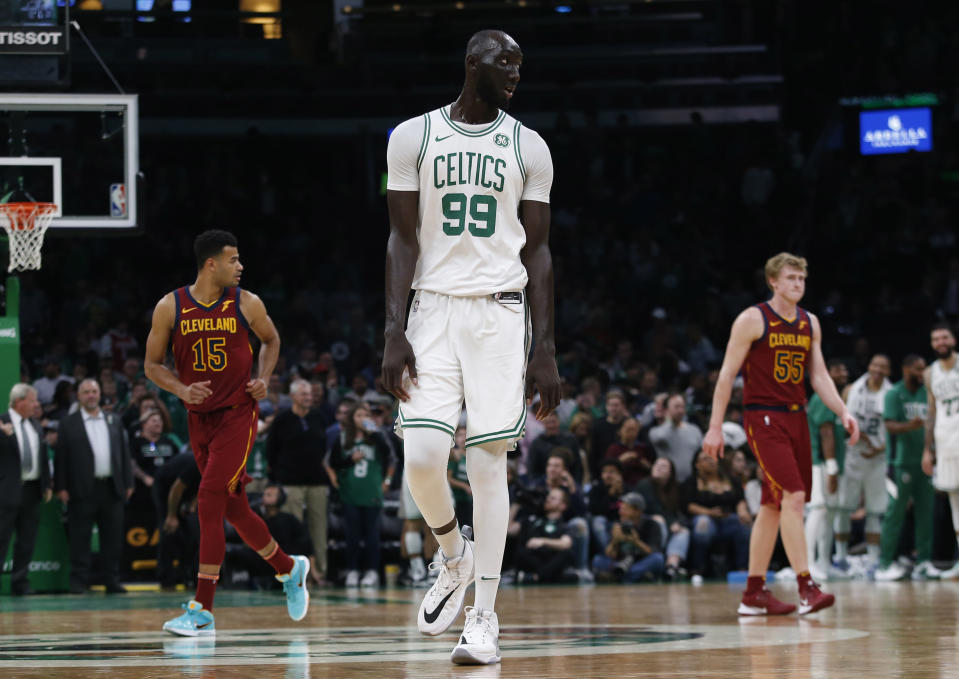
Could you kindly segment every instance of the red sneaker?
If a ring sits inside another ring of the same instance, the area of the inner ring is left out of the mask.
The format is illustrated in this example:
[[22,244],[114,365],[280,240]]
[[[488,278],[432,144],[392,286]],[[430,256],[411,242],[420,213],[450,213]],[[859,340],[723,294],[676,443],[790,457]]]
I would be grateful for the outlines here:
[[800,594],[800,600],[799,615],[804,615],[818,611],[829,607],[833,605],[835,601],[835,595],[824,593],[820,590],[818,585],[811,578],[805,587],[805,591]]
[[744,592],[743,597],[738,609],[738,614],[745,616],[774,615],[786,615],[796,611],[796,606],[776,599],[768,589],[764,588],[761,591],[753,593]]

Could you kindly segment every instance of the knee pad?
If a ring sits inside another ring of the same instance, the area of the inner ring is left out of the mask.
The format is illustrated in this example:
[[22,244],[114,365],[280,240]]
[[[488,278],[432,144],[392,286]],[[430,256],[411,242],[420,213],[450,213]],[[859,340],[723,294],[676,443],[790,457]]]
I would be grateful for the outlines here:
[[445,479],[446,467],[450,455],[451,441],[450,435],[445,432],[430,428],[413,428],[404,430],[404,467],[407,473],[408,481],[413,477],[434,472],[439,469]]
[[423,550],[423,542],[421,534],[417,531],[407,531],[403,537],[405,547],[408,555],[411,556],[421,555]]

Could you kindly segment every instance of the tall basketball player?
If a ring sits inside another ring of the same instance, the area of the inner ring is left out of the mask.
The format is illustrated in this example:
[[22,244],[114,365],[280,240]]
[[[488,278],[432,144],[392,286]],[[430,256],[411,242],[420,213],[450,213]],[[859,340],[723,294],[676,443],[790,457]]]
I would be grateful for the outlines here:
[[796,607],[777,600],[765,586],[765,577],[779,531],[790,563],[797,575],[802,615],[833,605],[834,596],[822,592],[809,574],[803,522],[804,505],[809,499],[812,472],[809,431],[806,418],[804,381],[808,373],[810,384],[826,406],[839,416],[852,445],[859,439],[858,425],[842,400],[827,369],[821,350],[821,329],[817,318],[798,306],[804,294],[807,271],[806,259],[782,252],[766,261],[765,278],[774,295],[770,301],[745,309],[735,320],[715,390],[710,424],[703,446],[705,452],[717,457],[723,449],[722,425],[735,377],[743,369],[744,422],[750,447],[763,470],[762,504],[751,533],[748,583],[738,610],[740,615],[789,614]]
[[[847,447],[839,489],[838,509],[835,518],[835,534],[837,559],[842,566],[847,559],[852,513],[858,509],[863,497],[866,512],[865,529],[869,569],[879,565],[880,551],[881,520],[887,506],[886,471],[886,449],[887,435],[883,417],[886,395],[893,386],[888,379],[891,369],[889,358],[881,353],[871,357],[867,372],[846,389],[843,396],[849,410],[857,420],[862,435],[857,443]],[[934,570],[928,563],[927,568]]]
[[[155,384],[181,398],[189,413],[190,444],[202,475],[197,497],[200,527],[199,566],[196,597],[183,606],[185,613],[164,623],[163,630],[183,636],[204,636],[216,633],[212,609],[216,583],[225,552],[224,517],[235,527],[240,537],[275,569],[286,593],[288,612],[295,621],[304,618],[310,602],[305,580],[310,566],[307,557],[286,555],[270,534],[263,520],[251,509],[245,492],[247,459],[257,432],[258,400],[266,396],[267,384],[279,356],[280,337],[260,298],[238,287],[242,270],[235,237],[226,231],[212,230],[200,234],[193,245],[199,273],[194,283],[166,294],[154,309],[151,331],[146,344],[145,373]],[[251,379],[253,357],[250,332],[261,340],[257,377]],[[164,360],[172,337],[176,374],[165,367]]]
[[[427,592],[416,619],[421,633],[438,636],[453,624],[462,608],[466,588],[475,580],[475,605],[467,609],[465,627],[451,658],[457,664],[491,664],[499,661],[498,620],[494,609],[508,525],[507,454],[523,434],[526,414],[525,400],[538,388],[541,398],[536,419],[543,419],[559,403],[560,391],[553,336],[553,273],[548,241],[550,216],[549,195],[553,173],[549,151],[541,137],[505,113],[518,84],[523,55],[517,43],[503,32],[487,30],[473,35],[467,44],[465,84],[455,102],[402,123],[392,133],[388,148],[388,204],[391,226],[386,262],[386,314],[383,383],[400,401],[397,429],[405,439],[406,473],[410,492],[439,543],[443,557],[435,585]],[[446,477],[447,460],[465,398],[467,413],[467,470],[474,498],[475,545],[460,533]],[[404,323],[410,289],[415,290],[406,329]],[[533,351],[527,367],[532,332]]]
[[[949,498],[954,528],[959,539],[959,361],[955,350],[956,340],[950,325],[942,323],[934,326],[931,331],[931,346],[937,358],[926,370],[924,381],[928,388],[928,416],[922,465],[925,472],[933,476],[933,483],[937,490],[946,492]],[[959,561],[953,567],[940,573],[940,577],[947,579],[959,579]]]

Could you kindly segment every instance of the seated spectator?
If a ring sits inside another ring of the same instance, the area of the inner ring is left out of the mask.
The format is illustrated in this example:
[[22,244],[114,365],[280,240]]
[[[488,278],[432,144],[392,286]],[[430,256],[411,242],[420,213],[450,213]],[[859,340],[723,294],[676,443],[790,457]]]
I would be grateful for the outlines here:
[[589,527],[586,518],[586,503],[580,490],[568,469],[568,464],[572,454],[567,448],[555,448],[548,459],[545,476],[537,480],[535,486],[547,492],[557,488],[563,489],[567,493],[566,506],[564,517],[574,542],[575,570],[581,581],[592,582],[592,575],[588,568],[589,546]]
[[665,545],[666,559],[664,574],[670,581],[687,574],[682,565],[686,560],[689,548],[690,537],[686,518],[682,512],[680,492],[672,462],[668,458],[660,457],[654,462],[650,477],[642,481],[637,489],[646,501],[647,515],[658,523],[662,531]]
[[454,446],[451,450],[447,471],[447,477],[453,494],[455,514],[460,526],[473,525],[472,517],[473,511],[473,498],[468,476],[465,444],[466,429],[463,425],[456,428],[454,439]]
[[620,427],[618,435],[618,441],[610,445],[606,452],[606,460],[615,459],[619,461],[621,466],[625,484],[632,487],[648,476],[654,458],[651,451],[639,441],[640,427],[639,422],[631,417],[624,420]]
[[592,429],[593,417],[587,412],[578,412],[571,417],[569,424],[569,432],[577,440],[577,446],[572,449],[579,457],[583,472],[583,477],[577,481],[582,485],[592,482],[592,476],[590,468],[592,437]]
[[[386,483],[384,475],[389,464],[390,456],[389,446],[379,432],[367,406],[362,401],[353,404],[343,421],[340,436],[334,440],[329,456],[328,466],[335,470],[336,484],[342,504],[344,530],[347,546],[346,552],[347,564],[346,585],[350,587],[358,585],[377,586],[379,582],[381,510]],[[366,569],[361,581],[359,574],[361,539],[364,545],[363,557]]]
[[198,566],[199,524],[196,509],[196,494],[201,478],[192,451],[187,450],[176,455],[157,470],[151,490],[156,508],[159,527],[159,538],[157,546],[157,576],[162,589],[173,589],[179,583],[189,584],[193,582]]
[[517,566],[520,571],[520,581],[525,581],[527,576],[533,582],[551,582],[576,581],[576,577],[566,571],[574,566],[573,540],[563,516],[568,507],[568,494],[563,488],[557,487],[548,491],[541,515],[532,515],[527,518],[521,532],[520,545],[515,558]]
[[[578,452],[578,441],[571,433],[561,431],[559,417],[554,411],[543,420],[544,432],[530,443],[527,461],[527,473],[532,478],[537,478],[544,475],[547,460],[553,450],[558,447]],[[570,460],[569,469],[576,483],[582,483],[583,472],[582,465],[578,454],[573,454]]]
[[590,524],[592,541],[595,548],[599,551],[603,551],[609,543],[609,526],[619,518],[619,507],[621,498],[626,491],[620,464],[618,460],[605,460],[601,468],[599,481],[591,486],[588,498],[589,502]]
[[686,403],[683,394],[672,394],[666,401],[666,418],[664,422],[650,430],[649,437],[658,457],[667,457],[673,462],[678,482],[682,484],[693,475],[693,459],[702,445],[703,435],[698,426],[685,421],[686,411]]
[[749,539],[752,520],[745,502],[742,489],[738,482],[729,479],[716,460],[700,451],[694,458],[695,474],[685,483],[683,496],[687,514],[691,517],[692,529],[689,563],[690,571],[699,574],[706,573],[708,554],[717,544],[727,551],[732,548],[734,556],[734,565],[737,570],[745,570],[748,566]]
[[723,462],[730,478],[739,482],[743,489],[744,495],[750,515],[755,519],[758,514],[761,502],[762,484],[760,477],[761,472],[756,460],[748,451],[746,434],[742,426],[734,422],[723,422],[724,450]]
[[[286,494],[280,485],[272,483],[265,487],[260,503],[254,504],[254,508],[263,518],[271,534],[283,551],[290,549],[295,554],[300,554],[310,557],[311,568],[315,567],[312,547],[309,534],[305,527],[296,517],[282,509],[286,499]],[[246,544],[241,544],[234,550],[227,550],[227,566],[245,570],[251,575],[250,582],[254,586],[279,587],[275,579],[275,573],[271,566],[256,552]]]
[[620,521],[613,524],[610,533],[610,539],[603,554],[596,555],[593,560],[593,570],[601,579],[620,580],[630,583],[655,580],[663,570],[664,558],[661,549],[661,530],[656,522],[644,516],[645,501],[639,493],[631,492],[622,497],[619,510]]

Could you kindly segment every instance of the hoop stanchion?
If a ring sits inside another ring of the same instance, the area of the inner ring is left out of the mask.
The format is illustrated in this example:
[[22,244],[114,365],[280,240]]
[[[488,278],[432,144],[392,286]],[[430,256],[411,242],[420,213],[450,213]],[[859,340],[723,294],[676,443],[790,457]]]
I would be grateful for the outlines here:
[[13,203],[0,204],[0,225],[7,233],[9,240],[10,261],[7,272],[41,269],[41,250],[45,234],[57,209],[56,204],[44,202],[17,202]]

